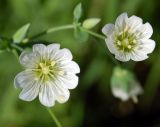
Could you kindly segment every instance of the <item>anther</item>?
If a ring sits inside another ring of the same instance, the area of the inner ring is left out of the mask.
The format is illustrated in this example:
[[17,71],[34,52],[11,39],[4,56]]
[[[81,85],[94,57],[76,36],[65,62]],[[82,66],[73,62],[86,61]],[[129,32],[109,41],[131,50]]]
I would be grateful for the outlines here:
[[130,45],[128,45],[128,49],[131,49],[133,47]]

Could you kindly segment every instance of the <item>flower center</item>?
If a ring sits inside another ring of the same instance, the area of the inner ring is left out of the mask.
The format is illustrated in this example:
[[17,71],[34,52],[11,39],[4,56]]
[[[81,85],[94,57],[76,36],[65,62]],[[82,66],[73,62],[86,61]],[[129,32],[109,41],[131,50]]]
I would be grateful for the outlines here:
[[54,79],[59,75],[64,75],[64,71],[60,69],[58,65],[57,65],[55,61],[47,60],[42,60],[37,66],[34,70],[34,71],[37,76],[37,78],[44,82],[46,82],[52,79],[52,80]]
[[39,65],[41,68],[42,73],[45,75],[49,74],[50,70],[50,66],[45,65],[44,63],[40,63]]
[[40,70],[40,73],[44,75],[48,75],[48,74],[53,72],[55,69],[55,62],[53,61],[49,61],[45,60],[47,61],[40,62],[38,66],[38,70]]
[[125,52],[129,52],[133,50],[136,45],[137,41],[136,40],[136,36],[135,38],[134,34],[132,34],[127,31],[126,32],[122,32],[115,37],[115,44],[119,51],[120,50]]

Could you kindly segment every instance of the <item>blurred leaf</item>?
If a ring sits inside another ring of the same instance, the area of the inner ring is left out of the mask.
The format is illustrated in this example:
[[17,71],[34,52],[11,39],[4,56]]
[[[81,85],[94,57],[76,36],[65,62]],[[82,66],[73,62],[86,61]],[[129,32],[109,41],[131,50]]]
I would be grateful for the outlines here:
[[91,29],[97,25],[100,21],[102,19],[96,18],[91,18],[84,20],[84,21],[82,25],[83,27],[87,29]]
[[74,19],[77,23],[81,17],[82,13],[82,4],[80,2],[75,8],[73,13]]
[[15,34],[13,35],[13,39],[14,43],[19,43],[26,37],[28,30],[30,26],[30,24],[27,24],[21,27],[21,28],[17,30]]
[[78,40],[76,41],[82,42],[86,42],[87,41],[89,37],[88,33],[87,33],[84,31],[79,27],[77,27],[76,29],[75,27],[74,33],[74,37]]

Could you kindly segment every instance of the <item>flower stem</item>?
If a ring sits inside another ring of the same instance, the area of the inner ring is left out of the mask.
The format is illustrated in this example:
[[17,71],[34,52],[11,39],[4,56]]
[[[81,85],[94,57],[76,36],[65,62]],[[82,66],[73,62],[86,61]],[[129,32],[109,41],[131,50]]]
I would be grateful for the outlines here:
[[51,28],[40,33],[29,38],[30,39],[35,39],[39,37],[43,36],[50,33],[62,30],[71,29],[75,28],[74,27],[74,25],[73,24],[69,24],[69,25],[60,26],[52,28]]
[[20,52],[24,51],[24,49],[17,45],[13,43],[11,43],[11,46],[15,49],[20,51]]
[[94,32],[89,30],[82,27],[81,28],[82,30],[90,34],[91,35],[92,35],[103,40],[105,40],[106,37],[97,33]]
[[56,123],[57,127],[62,127],[60,123],[54,114],[51,110],[52,109],[48,108],[47,109],[52,118],[55,123]]

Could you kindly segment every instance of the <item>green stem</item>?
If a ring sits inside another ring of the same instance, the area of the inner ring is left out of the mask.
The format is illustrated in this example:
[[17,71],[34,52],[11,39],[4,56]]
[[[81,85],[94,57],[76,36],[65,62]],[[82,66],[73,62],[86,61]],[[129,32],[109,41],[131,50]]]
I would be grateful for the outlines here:
[[107,38],[104,36],[89,30],[82,27],[81,28],[82,30],[90,34],[91,35],[92,35],[100,39],[105,40]]
[[55,123],[56,123],[57,127],[62,127],[60,123],[54,114],[51,110],[52,109],[48,108],[47,109],[52,118]]
[[15,49],[19,50],[20,52],[24,51],[24,49],[17,45],[13,43],[10,45]]
[[[107,39],[106,38],[105,36],[99,34],[89,30],[82,27],[81,28],[81,29],[91,35],[103,40]],[[118,66],[120,66],[120,63],[114,58],[113,57],[107,50],[107,54],[114,63]]]
[[42,32],[38,34],[33,36],[30,38],[28,39],[35,39],[39,37],[43,36],[50,33],[62,30],[71,29],[75,28],[74,27],[74,25],[72,24],[68,24],[70,25],[66,25],[57,27],[51,28]]

